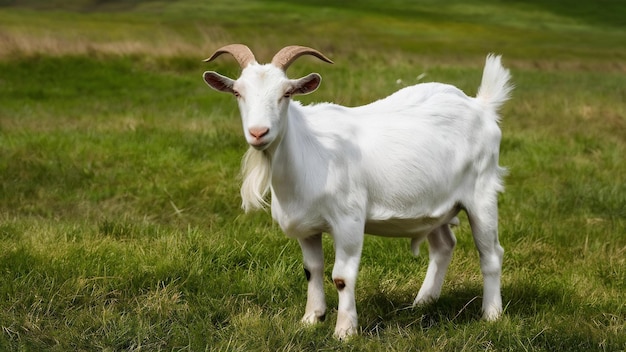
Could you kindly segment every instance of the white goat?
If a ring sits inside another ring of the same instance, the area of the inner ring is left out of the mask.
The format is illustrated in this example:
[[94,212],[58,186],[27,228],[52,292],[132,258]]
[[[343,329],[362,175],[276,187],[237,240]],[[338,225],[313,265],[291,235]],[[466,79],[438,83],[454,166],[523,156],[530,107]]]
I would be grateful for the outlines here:
[[332,276],[339,298],[335,336],[341,339],[357,332],[357,316],[354,293],[364,234],[412,238],[412,250],[417,254],[421,240],[429,239],[429,264],[426,277],[413,304],[425,304],[438,298],[456,241],[449,224],[455,222],[457,213],[462,209],[467,213],[480,259],[484,283],[482,309],[485,320],[496,320],[502,312],[500,281],[503,250],[498,241],[497,193],[503,189],[501,178],[504,172],[498,165],[500,138],[497,110],[508,98],[511,89],[509,72],[500,64],[500,56],[488,55],[477,98],[469,97],[456,87],[439,83],[426,83],[404,88],[388,97],[368,105],[351,108],[328,103],[305,106],[291,99],[294,95],[311,93],[318,88],[322,77],[314,73],[298,79],[289,79],[285,72],[289,65],[302,54],[312,55],[328,63],[333,62],[314,49],[298,46],[285,47],[274,56],[271,64],[258,64],[249,48],[241,44],[232,44],[219,49],[206,62],[224,53],[233,54],[243,69],[239,79],[234,80],[214,72],[204,72],[204,79],[213,89],[234,94],[239,104],[245,137],[250,146],[243,160],[242,170],[244,178],[241,194],[245,211],[264,207],[266,193],[271,190],[271,213],[287,236],[298,240],[301,247],[308,286],[308,295],[303,322],[312,323],[324,320],[326,307],[323,285],[323,257],[321,235],[324,231],[334,238],[336,256]]

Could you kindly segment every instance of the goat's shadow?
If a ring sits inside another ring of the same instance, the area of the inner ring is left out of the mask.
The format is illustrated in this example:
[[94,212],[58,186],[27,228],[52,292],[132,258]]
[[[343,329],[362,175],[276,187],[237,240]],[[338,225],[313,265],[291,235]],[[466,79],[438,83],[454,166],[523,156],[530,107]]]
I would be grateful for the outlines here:
[[[412,300],[405,300],[411,293],[407,292],[392,294],[380,292],[365,298],[360,304],[359,318],[364,333],[372,333],[382,331],[389,326],[409,328],[413,327],[423,330],[439,325],[452,323],[462,325],[469,324],[481,320],[482,288],[479,284],[467,287],[450,289],[444,288],[441,297],[436,301],[428,304],[412,307]],[[511,317],[524,318],[531,317],[555,305],[563,304],[563,297],[571,297],[572,293],[566,289],[555,287],[542,287],[537,284],[527,283],[512,284],[502,287],[504,314]]]

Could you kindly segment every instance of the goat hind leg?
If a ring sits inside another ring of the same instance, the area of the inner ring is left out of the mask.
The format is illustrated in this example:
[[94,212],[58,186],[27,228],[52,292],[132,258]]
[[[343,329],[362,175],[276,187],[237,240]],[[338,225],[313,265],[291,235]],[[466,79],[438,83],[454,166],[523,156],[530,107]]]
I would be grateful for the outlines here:
[[480,264],[484,282],[483,289],[483,300],[482,304],[483,318],[490,321],[498,319],[502,312],[501,283],[501,273],[504,250],[499,244],[498,235],[498,225],[497,200],[484,202],[479,206],[467,211],[475,243],[480,256]]
[[420,305],[429,303],[438,299],[440,295],[445,275],[451,260],[454,248],[456,244],[456,239],[448,224],[444,224],[431,232],[428,236],[429,248],[429,263],[426,276],[413,305]]

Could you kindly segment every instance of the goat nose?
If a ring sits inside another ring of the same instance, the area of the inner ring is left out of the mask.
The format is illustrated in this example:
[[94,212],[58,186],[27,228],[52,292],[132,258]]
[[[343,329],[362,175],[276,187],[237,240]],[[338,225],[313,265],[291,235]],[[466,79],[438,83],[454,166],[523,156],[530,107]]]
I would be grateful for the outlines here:
[[257,139],[259,139],[266,135],[269,131],[269,128],[265,127],[253,127],[255,128],[251,128],[247,131],[249,131],[250,135]]

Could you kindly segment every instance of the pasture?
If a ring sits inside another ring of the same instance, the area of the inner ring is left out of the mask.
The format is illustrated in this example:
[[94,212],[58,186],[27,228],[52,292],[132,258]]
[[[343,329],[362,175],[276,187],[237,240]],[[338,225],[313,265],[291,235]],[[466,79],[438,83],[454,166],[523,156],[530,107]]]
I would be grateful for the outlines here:
[[[345,2],[318,0],[301,3],[274,0],[160,1],[0,1],[0,351],[300,351],[351,350],[364,351],[626,351],[626,39],[625,4],[618,1],[417,1],[400,0]],[[319,49],[336,63],[332,66],[303,57],[288,70],[293,78],[317,71],[324,78],[317,92],[299,99],[307,103],[329,101],[351,106],[369,103],[407,85],[432,81],[454,84],[470,95],[476,94],[487,52],[501,53],[517,87],[502,111],[501,165],[510,169],[500,201],[500,241],[505,250],[502,284],[504,315],[497,323],[479,320],[482,285],[478,258],[465,216],[455,231],[458,243],[439,301],[424,307],[410,308],[425,275],[428,258],[425,246],[420,257],[412,257],[409,240],[366,237],[356,293],[360,335],[342,343],[332,338],[338,296],[330,278],[333,260],[332,241],[325,236],[327,321],[312,328],[299,325],[307,292],[298,243],[285,237],[266,212],[242,213],[238,177],[241,156],[247,150],[234,98],[212,91],[202,80],[202,72],[212,69],[235,78],[240,70],[234,60],[223,59],[207,64],[201,61],[222,45],[238,42],[248,44],[262,62],[286,45],[299,44]]]

